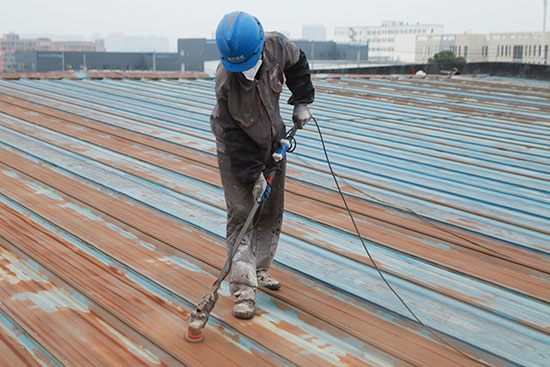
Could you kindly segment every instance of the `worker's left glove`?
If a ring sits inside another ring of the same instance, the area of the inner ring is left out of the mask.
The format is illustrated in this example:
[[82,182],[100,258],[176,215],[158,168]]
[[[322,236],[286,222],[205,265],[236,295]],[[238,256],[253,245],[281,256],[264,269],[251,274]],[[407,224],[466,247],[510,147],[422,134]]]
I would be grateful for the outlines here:
[[252,192],[254,200],[258,202],[260,202],[263,194],[265,191],[267,187],[267,182],[262,172],[260,174],[254,183]]
[[300,129],[302,129],[312,117],[312,115],[307,104],[296,104],[294,107],[293,114],[292,118],[295,125]]

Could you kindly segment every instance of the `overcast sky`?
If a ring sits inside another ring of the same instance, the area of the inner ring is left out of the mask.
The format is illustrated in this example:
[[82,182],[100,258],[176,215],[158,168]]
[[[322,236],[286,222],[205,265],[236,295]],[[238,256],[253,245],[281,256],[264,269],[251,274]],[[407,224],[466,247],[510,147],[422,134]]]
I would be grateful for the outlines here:
[[[39,34],[72,35],[90,38],[94,33],[105,35],[111,32],[122,32],[126,35],[143,35],[166,36],[174,46],[177,38],[194,37],[211,37],[222,14],[236,10],[244,10],[258,17],[266,30],[276,30],[289,32],[293,38],[300,38],[302,24],[324,24],[327,28],[327,38],[332,39],[334,26],[355,26],[378,25],[384,20],[400,20],[410,23],[428,23],[443,24],[447,33],[476,33],[530,31],[540,31],[542,27],[543,0],[415,0],[357,1],[341,0],[319,1],[281,0],[268,1],[234,0],[219,1],[205,0],[86,0],[19,0],[15,1],[1,0],[4,4],[0,13],[0,33]],[[550,23],[547,19],[547,31],[550,27]]]

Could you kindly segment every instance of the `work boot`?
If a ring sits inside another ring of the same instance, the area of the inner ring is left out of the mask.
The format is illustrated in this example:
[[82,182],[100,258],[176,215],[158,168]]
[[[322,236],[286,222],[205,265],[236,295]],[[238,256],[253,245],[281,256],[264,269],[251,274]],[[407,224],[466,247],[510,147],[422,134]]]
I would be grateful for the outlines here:
[[267,288],[271,290],[276,290],[280,289],[281,285],[281,283],[270,276],[267,271],[263,270],[257,272],[257,279],[258,285]]
[[255,301],[251,299],[241,298],[237,298],[234,304],[233,309],[233,314],[236,318],[248,320],[253,318],[255,313]]

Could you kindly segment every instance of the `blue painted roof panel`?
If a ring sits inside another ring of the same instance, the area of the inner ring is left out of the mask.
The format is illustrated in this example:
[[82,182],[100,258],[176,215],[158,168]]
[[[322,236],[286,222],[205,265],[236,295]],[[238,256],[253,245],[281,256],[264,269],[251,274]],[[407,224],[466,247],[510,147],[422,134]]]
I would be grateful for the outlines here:
[[[0,250],[15,254],[12,263],[32,262],[38,272],[51,274],[64,296],[93,304],[94,315],[75,315],[56,305],[51,321],[34,320],[24,284],[12,279],[27,279],[20,271],[0,277],[0,291],[14,296],[0,305],[0,321],[12,343],[28,351],[28,358],[60,365],[77,362],[102,346],[77,342],[80,328],[97,323],[124,340],[116,353],[99,360],[120,363],[130,356],[160,365],[256,364],[261,365],[446,365],[469,366],[475,362],[444,345],[418,325],[380,279],[355,234],[329,174],[313,123],[298,133],[296,152],[289,157],[285,223],[273,272],[285,282],[281,292],[258,292],[258,315],[252,322],[239,322],[230,316],[231,301],[226,283],[203,344],[194,347],[181,341],[187,313],[208,287],[224,260],[225,210],[215,159],[215,141],[209,130],[209,116],[215,102],[213,79],[0,80],[0,208],[2,220]],[[533,83],[523,80],[461,77],[450,78],[370,77],[328,77],[316,79],[317,97],[312,109],[326,137],[328,151],[368,247],[389,281],[424,322],[481,364],[543,366],[549,360],[550,264],[550,83]],[[47,251],[60,251],[81,265],[80,275]],[[55,325],[62,320],[76,323],[72,333]],[[282,116],[289,122],[293,107],[281,103]],[[60,340],[71,340],[77,349],[64,349]],[[153,324],[139,321],[143,315],[159,321]],[[24,330],[30,337],[24,340],[12,330]],[[148,345],[136,355],[135,344]],[[46,243],[40,250],[30,244]]]

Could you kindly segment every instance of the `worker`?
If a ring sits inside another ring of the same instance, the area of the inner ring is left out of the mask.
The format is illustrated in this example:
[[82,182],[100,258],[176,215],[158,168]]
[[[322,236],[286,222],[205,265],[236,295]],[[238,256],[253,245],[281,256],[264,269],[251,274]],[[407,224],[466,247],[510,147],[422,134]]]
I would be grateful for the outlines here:
[[[218,66],[215,79],[216,104],[211,116],[211,129],[216,138],[217,158],[227,209],[226,241],[229,249],[240,232],[255,201],[259,202],[267,184],[264,174],[273,167],[272,153],[280,140],[285,137],[285,126],[279,112],[279,98],[283,88],[284,78],[291,93],[288,103],[294,106],[292,120],[301,129],[312,117],[308,105],[314,101],[314,92],[308,63],[305,54],[282,34],[275,32],[264,33],[263,27],[256,17],[241,11],[226,14],[219,23],[216,32],[216,41],[221,62]],[[280,163],[277,175],[273,178],[270,198],[264,202],[254,223],[239,246],[232,261],[229,277],[231,294],[236,297],[233,308],[233,316],[243,319],[250,319],[254,317],[256,290],[259,285],[277,291],[281,286],[280,282],[271,277],[268,273],[276,251],[282,224],[286,160]]]

